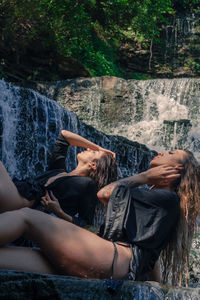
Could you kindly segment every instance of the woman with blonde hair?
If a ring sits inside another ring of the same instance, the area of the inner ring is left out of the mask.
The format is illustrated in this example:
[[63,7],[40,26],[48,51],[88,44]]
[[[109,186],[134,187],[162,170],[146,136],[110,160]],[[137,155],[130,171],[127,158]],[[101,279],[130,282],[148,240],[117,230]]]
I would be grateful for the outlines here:
[[186,154],[183,165],[184,167],[175,190],[180,199],[180,214],[179,221],[175,229],[172,237],[166,248],[162,251],[161,256],[161,260],[163,272],[162,281],[164,283],[168,282],[167,281],[170,274],[172,284],[174,285],[178,283],[180,287],[183,280],[186,285],[189,278],[189,256],[193,237],[196,230],[197,222],[197,216],[199,215],[200,207],[200,169],[199,164],[190,151],[185,150]]

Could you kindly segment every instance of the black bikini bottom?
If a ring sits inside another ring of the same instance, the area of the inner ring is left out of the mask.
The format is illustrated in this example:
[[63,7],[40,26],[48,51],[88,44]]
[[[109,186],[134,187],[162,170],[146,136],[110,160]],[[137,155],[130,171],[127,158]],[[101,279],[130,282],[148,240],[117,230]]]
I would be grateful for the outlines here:
[[132,253],[132,255],[129,266],[129,271],[127,275],[126,275],[122,278],[119,280],[132,280],[134,281],[136,277],[136,267],[133,254],[133,246],[131,244],[123,242],[112,242],[114,247],[114,255],[112,264],[111,269],[111,273],[110,280],[113,280],[114,270],[118,254],[118,250],[117,249],[116,244],[126,247],[130,248]]

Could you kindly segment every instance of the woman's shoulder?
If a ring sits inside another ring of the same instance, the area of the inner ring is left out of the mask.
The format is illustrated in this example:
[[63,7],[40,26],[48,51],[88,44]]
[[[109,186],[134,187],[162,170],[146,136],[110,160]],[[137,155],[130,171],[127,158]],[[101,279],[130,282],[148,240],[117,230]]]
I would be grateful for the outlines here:
[[179,200],[179,198],[176,192],[175,192],[171,190],[165,189],[156,188],[149,191],[152,193],[157,194],[161,196],[166,197],[173,199],[175,199]]
[[89,177],[83,176],[71,175],[67,174],[65,177],[65,175],[61,176],[57,179],[56,180],[57,183],[61,181],[65,181],[76,186],[76,185],[80,186],[82,185],[84,187],[91,186],[89,187],[95,186],[96,188],[96,184],[94,180]]
[[171,197],[178,198],[177,194],[174,191],[166,189],[158,188],[147,188],[141,187],[137,187],[135,188],[131,188],[133,192],[134,193],[138,193],[148,195],[148,194],[151,195],[157,195],[165,197],[165,196],[169,197],[169,196]]
[[178,208],[180,204],[180,200],[177,194],[173,191],[166,189],[153,189],[149,192],[151,192],[155,202],[159,203],[160,206],[166,209],[173,209]]
[[[68,183],[71,187],[73,186],[77,191],[81,192],[82,196],[83,197],[85,197],[87,195],[96,195],[97,193],[97,186],[94,180],[89,177],[83,176],[68,176]],[[67,182],[66,183],[67,185]]]
[[85,176],[71,176],[75,182],[76,181],[78,183],[88,187],[94,187],[92,186],[96,187],[96,183],[95,182],[92,178]]
[[132,189],[131,190],[131,195],[133,200],[137,200],[141,203],[146,203],[154,205],[165,208],[169,207],[173,207],[178,206],[180,202],[179,198],[175,192],[169,190],[156,188],[154,189],[138,188],[134,188]]

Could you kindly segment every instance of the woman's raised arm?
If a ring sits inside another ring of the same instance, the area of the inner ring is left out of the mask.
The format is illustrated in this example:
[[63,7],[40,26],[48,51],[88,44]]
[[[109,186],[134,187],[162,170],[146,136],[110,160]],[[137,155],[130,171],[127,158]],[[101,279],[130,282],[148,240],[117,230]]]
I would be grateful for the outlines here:
[[107,205],[114,189],[118,186],[124,185],[128,187],[137,187],[137,186],[145,184],[145,178],[144,173],[140,173],[126,178],[121,179],[110,184],[104,187],[98,191],[97,196],[100,201],[105,205]]
[[61,133],[68,142],[70,145],[75,146],[81,147],[86,149],[88,148],[95,151],[103,151],[109,153],[114,157],[116,156],[115,153],[110,150],[102,148],[102,147],[86,139],[79,135],[72,132],[66,130],[62,130]]
[[146,184],[149,184],[157,186],[166,186],[168,185],[173,181],[180,177],[180,173],[182,169],[181,165],[176,167],[171,167],[164,165],[161,166],[155,167],[148,170],[139,174],[134,175],[126,178],[121,179],[110,184],[102,188],[97,194],[98,198],[103,204],[107,205],[113,191],[116,186],[121,186],[121,185],[129,187],[135,187]]

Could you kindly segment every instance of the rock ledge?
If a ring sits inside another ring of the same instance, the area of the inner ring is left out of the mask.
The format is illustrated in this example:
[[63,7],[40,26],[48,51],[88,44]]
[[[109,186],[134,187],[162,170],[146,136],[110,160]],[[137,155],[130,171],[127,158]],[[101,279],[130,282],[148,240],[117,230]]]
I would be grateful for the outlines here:
[[78,299],[84,300],[93,299],[97,300],[108,299],[124,299],[122,300],[131,299],[151,300],[164,299],[200,299],[200,288],[182,288],[180,289],[162,285],[155,282],[147,282],[143,283],[137,282],[124,281],[122,285],[115,291],[113,290],[109,291],[105,280],[99,280],[93,279],[89,280],[66,276],[47,275],[43,275],[35,273],[31,273],[15,271],[2,270],[0,273],[0,299],[30,300],[35,299]]

